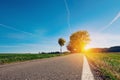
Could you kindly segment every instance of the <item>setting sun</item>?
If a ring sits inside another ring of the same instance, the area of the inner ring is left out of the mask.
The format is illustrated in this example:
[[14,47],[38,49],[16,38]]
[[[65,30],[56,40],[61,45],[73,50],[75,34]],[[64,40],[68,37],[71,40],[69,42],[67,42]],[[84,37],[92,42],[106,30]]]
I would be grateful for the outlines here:
[[91,47],[88,45],[84,47],[85,52],[86,51],[90,49]]

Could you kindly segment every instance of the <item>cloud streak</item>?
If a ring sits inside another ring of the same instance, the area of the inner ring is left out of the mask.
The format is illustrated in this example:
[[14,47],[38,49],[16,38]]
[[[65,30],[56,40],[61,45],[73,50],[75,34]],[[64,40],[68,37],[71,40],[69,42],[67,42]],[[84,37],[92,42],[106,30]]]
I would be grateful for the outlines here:
[[13,27],[2,24],[0,24],[0,27],[2,27],[15,31],[23,33],[28,35],[32,35],[33,37],[33,34],[29,32],[23,31]]
[[120,12],[119,12],[116,17],[112,20],[110,24],[112,25],[112,24],[120,18]]
[[64,0],[65,6],[67,13],[67,22],[69,29],[70,34],[71,33],[71,29],[70,20],[70,12],[67,1],[65,0]]
[[120,18],[120,12],[118,12],[118,13],[109,24],[102,28],[99,32],[101,32],[108,28],[115,22]]

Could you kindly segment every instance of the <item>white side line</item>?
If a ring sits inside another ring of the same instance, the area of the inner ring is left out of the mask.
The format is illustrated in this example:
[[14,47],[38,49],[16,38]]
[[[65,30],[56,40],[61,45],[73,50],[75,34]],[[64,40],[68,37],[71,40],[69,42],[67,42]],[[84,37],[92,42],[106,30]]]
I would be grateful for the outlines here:
[[84,57],[83,66],[82,75],[82,79],[80,80],[95,80],[93,75],[90,69],[90,67],[87,60],[85,56]]

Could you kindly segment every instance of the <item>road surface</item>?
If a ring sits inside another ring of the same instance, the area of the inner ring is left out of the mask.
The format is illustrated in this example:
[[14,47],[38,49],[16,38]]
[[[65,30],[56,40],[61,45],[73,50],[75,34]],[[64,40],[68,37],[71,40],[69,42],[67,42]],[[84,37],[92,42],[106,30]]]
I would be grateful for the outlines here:
[[18,63],[14,63],[0,66],[0,80],[81,80],[82,71],[83,67],[83,55],[81,54],[72,54],[70,55],[62,56],[58,57],[50,58],[38,60],[29,61]]

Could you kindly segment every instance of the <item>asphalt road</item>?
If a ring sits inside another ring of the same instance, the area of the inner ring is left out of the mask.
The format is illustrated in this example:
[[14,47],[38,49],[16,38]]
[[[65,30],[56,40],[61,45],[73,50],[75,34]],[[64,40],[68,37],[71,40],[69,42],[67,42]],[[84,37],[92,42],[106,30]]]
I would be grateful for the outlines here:
[[51,58],[38,60],[29,61],[18,63],[14,63],[1,66],[0,67],[0,80],[81,80],[82,71],[83,61],[83,55],[81,54],[73,54],[69,55],[63,56]]

